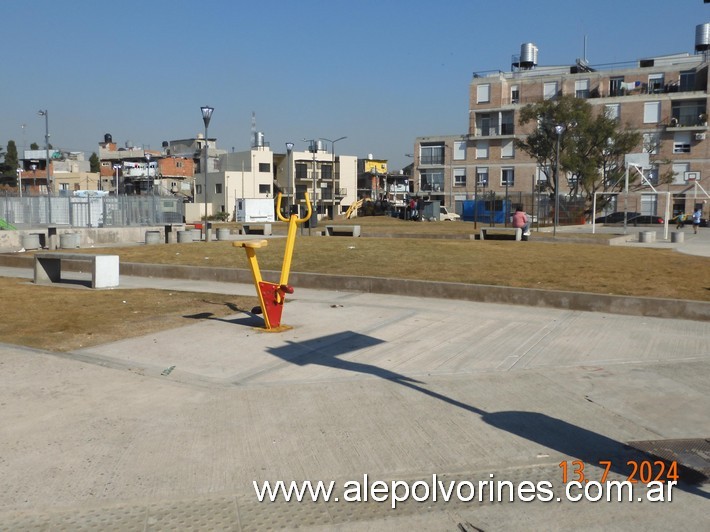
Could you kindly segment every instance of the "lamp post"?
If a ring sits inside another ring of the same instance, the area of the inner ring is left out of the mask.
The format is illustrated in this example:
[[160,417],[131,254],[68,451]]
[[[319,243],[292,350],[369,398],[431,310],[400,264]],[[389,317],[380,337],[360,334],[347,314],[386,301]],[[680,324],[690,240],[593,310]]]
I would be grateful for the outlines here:
[[114,163],[113,168],[115,172],[115,195],[118,196],[119,184],[119,170],[121,169],[121,165],[119,164],[115,164]]
[[30,167],[33,173],[33,188],[36,188],[36,171],[37,165],[35,164],[31,164]]
[[287,156],[287,181],[291,189],[291,195],[290,214],[295,214],[297,202],[295,182],[295,176],[292,171],[292,154],[294,146],[294,142],[286,142]]
[[335,171],[336,160],[335,153],[335,143],[348,137],[344,136],[334,140],[323,138],[320,139],[325,141],[330,142],[332,146],[332,176],[332,199],[331,197],[332,213],[331,220],[335,220],[335,198],[336,194],[335,179],[336,172]]
[[19,196],[21,199],[22,195],[22,168],[19,168],[15,171],[17,171],[18,177],[18,184]]
[[208,229],[208,218],[207,207],[208,195],[207,186],[208,158],[208,128],[214,108],[207,106],[203,106],[201,109],[204,125],[205,132],[204,137],[205,142],[204,151],[204,189],[205,211],[205,218],[203,226],[204,236],[206,242],[211,241],[211,235]]
[[553,225],[553,238],[556,238],[556,232],[559,221],[559,172],[560,142],[562,134],[565,132],[566,128],[565,124],[558,124],[553,127],[557,135],[556,146],[555,175],[555,209]]
[[151,156],[149,153],[145,153],[145,155],[147,166],[146,181],[147,185],[150,189],[152,191],[151,181],[150,174],[150,162]]
[[317,184],[316,161],[316,156],[318,149],[318,142],[314,139],[303,139],[304,142],[310,142],[310,146],[309,150],[312,154],[312,177],[313,199],[312,204],[315,210],[312,214],[308,221],[309,237],[312,233],[312,227],[317,226],[318,215],[317,202],[317,195],[316,188]]
[[52,183],[49,176],[49,113],[45,108],[44,112],[43,110],[37,111],[37,114],[44,117],[44,147],[47,153],[47,195],[51,194],[52,190]]

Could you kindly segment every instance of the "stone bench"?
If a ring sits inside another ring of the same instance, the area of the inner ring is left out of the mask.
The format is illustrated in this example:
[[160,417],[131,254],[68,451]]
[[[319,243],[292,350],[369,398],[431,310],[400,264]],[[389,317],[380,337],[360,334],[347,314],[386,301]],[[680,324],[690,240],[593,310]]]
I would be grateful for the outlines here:
[[119,286],[119,255],[103,255],[72,253],[36,253],[34,263],[34,284],[49,284],[61,281],[62,261],[85,262],[90,263],[91,271],[91,288],[109,288]]
[[359,237],[361,233],[361,227],[358,225],[325,225],[325,236],[344,236]]
[[240,233],[244,235],[251,234],[260,234],[266,236],[272,235],[272,224],[268,223],[261,224],[243,224]]
[[485,240],[485,238],[490,232],[491,236],[493,235],[503,235],[507,236],[510,235],[513,239],[517,241],[521,241],[523,237],[522,230],[521,228],[505,227],[484,227],[480,229],[480,240]]

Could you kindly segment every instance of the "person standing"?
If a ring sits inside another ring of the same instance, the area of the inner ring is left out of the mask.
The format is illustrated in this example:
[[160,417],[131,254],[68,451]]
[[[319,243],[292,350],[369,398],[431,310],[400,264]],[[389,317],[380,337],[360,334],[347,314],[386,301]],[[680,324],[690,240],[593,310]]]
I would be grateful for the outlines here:
[[696,233],[697,235],[698,227],[700,226],[702,214],[702,211],[699,205],[694,212],[692,216],[692,223],[695,235]]

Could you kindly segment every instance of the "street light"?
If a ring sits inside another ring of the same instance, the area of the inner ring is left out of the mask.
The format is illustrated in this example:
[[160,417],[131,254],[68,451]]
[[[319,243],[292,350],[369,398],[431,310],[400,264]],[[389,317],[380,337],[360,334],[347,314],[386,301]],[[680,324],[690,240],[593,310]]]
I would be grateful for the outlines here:
[[332,214],[331,219],[335,221],[335,198],[336,194],[335,179],[335,167],[336,163],[335,150],[335,143],[348,137],[344,136],[334,140],[323,138],[320,139],[325,141],[330,142],[332,146],[332,158],[333,162],[332,167],[332,196],[331,200],[332,204]]
[[32,169],[33,175],[33,188],[36,188],[36,171],[37,165],[35,164],[31,164],[30,167]]
[[21,199],[22,195],[22,168],[18,168],[16,171],[18,175],[18,184],[19,196]]
[[37,112],[39,116],[45,116],[45,136],[46,158],[46,173],[48,196],[52,191],[50,176],[49,141],[48,116],[48,110],[41,110]]
[[309,150],[312,154],[312,177],[313,199],[312,204],[315,208],[315,212],[311,216],[308,221],[309,237],[312,233],[312,227],[317,226],[318,216],[317,199],[316,184],[317,186],[316,157],[318,150],[318,142],[314,139],[303,139],[304,142],[309,142],[310,146]]
[[292,153],[294,146],[294,142],[286,142],[287,156],[287,162],[288,166],[287,171],[287,181],[291,189],[291,199],[290,214],[296,214],[296,208],[297,203],[295,181],[295,175],[292,174]]
[[203,106],[201,109],[205,131],[204,137],[205,143],[204,149],[205,153],[204,158],[204,182],[205,218],[203,226],[205,241],[209,242],[211,239],[211,235],[208,229],[208,218],[207,209],[208,193],[207,189],[208,143],[208,128],[214,108],[207,106]]
[[119,184],[119,170],[121,169],[121,165],[119,164],[115,164],[114,163],[113,168],[115,171],[115,195],[118,196]]
[[150,176],[150,162],[151,156],[149,153],[145,153],[145,156],[147,164],[146,182],[152,192],[152,188]]
[[560,142],[562,134],[565,132],[566,128],[565,124],[558,124],[553,127],[557,135],[556,148],[555,173],[555,211],[553,225],[553,238],[556,238],[556,232],[559,221],[559,172]]

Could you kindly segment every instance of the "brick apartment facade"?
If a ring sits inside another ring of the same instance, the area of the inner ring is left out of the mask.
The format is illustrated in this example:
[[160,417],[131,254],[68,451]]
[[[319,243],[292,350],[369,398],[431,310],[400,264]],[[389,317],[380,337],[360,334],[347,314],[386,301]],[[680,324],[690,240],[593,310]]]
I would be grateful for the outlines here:
[[[474,73],[469,90],[469,124],[467,134],[416,138],[414,168],[415,192],[432,197],[453,208],[458,200],[472,199],[477,192],[533,193],[538,183],[547,177],[529,156],[515,147],[514,140],[525,137],[536,124],[519,125],[519,112],[525,105],[570,95],[587,100],[596,112],[615,117],[624,126],[639,131],[643,136],[643,143],[636,151],[648,153],[651,166],[643,171],[650,183],[635,187],[629,198],[629,209],[647,214],[664,214],[668,195],[654,194],[653,190],[671,193],[670,213],[691,212],[696,204],[710,197],[710,140],[708,122],[710,24],[696,28],[696,52],[643,59],[633,63],[593,67],[578,59],[574,65],[545,67],[537,66],[537,49],[531,44],[522,45],[520,58],[512,64],[509,72]],[[672,171],[672,182],[659,184],[659,176]],[[560,175],[560,194],[568,193],[564,175]]]

